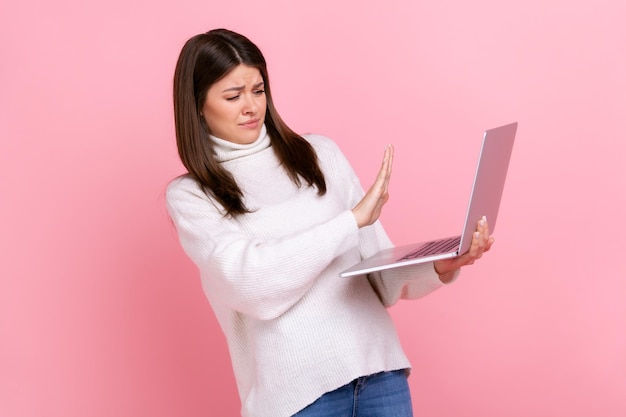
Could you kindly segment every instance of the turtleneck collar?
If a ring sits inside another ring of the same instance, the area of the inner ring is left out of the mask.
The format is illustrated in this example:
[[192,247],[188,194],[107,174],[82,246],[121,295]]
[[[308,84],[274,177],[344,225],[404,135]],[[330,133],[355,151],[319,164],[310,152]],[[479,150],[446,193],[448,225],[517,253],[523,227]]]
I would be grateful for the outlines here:
[[263,125],[258,138],[253,142],[249,144],[239,144],[210,135],[210,140],[213,142],[215,155],[218,162],[224,162],[251,155],[259,152],[269,147],[271,143],[265,124]]

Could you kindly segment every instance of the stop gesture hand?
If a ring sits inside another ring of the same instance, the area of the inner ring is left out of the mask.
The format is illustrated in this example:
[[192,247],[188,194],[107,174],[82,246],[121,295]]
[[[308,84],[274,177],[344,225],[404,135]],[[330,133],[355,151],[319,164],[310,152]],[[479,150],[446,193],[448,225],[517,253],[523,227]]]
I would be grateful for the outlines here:
[[382,208],[389,198],[388,189],[393,159],[393,145],[386,145],[382,165],[375,181],[362,199],[352,210],[357,222],[359,228],[373,224],[379,218]]

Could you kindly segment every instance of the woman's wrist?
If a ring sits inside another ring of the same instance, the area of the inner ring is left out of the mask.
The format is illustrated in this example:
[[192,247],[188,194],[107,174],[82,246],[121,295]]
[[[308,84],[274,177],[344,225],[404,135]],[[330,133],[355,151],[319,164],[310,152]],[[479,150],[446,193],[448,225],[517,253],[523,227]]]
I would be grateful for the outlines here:
[[459,268],[455,269],[444,272],[443,273],[438,270],[436,262],[433,262],[433,267],[439,278],[442,283],[447,284],[451,282],[455,279],[458,274]]
[[453,281],[456,276],[456,270],[455,270],[442,274],[438,274],[439,276],[440,281],[445,284],[447,284]]

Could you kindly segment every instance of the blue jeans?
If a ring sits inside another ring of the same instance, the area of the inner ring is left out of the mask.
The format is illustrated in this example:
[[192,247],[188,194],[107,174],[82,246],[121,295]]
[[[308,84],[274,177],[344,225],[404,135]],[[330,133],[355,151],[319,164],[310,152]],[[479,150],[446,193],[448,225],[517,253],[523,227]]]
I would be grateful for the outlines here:
[[385,372],[359,378],[336,390],[327,393],[310,405],[294,415],[293,417],[413,417],[411,400],[407,377],[404,370]]

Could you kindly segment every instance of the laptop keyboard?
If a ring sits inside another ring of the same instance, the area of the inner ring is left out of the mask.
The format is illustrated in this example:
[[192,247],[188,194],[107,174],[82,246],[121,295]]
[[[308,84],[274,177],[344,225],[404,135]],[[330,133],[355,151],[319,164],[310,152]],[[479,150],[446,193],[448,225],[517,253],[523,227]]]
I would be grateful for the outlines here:
[[452,251],[459,246],[461,237],[457,236],[455,237],[433,241],[426,243],[421,247],[415,251],[408,254],[397,260],[399,261],[410,260],[420,257],[438,254],[443,253],[447,253]]

